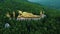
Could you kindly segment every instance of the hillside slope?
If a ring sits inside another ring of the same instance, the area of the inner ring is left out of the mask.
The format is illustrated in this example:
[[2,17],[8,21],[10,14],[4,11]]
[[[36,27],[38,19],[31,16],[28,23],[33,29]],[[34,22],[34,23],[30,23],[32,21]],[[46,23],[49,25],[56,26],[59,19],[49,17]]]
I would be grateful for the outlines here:
[[[52,9],[48,8],[44,6],[40,6],[39,4],[31,3],[24,0],[25,1],[19,0],[18,1],[16,0],[11,1],[13,0],[5,0],[2,2],[0,2],[0,34],[60,34],[60,10]],[[34,21],[35,20],[27,21],[29,20],[22,21],[18,21],[14,19],[10,20],[9,19],[5,17],[5,14],[8,12],[10,12],[11,15],[13,11],[17,12],[17,10],[25,11],[30,12],[34,14],[39,14],[40,10],[44,10],[46,15],[47,15],[47,17],[43,19]],[[5,28],[5,25],[4,27],[5,23],[9,23],[10,24],[10,28]]]

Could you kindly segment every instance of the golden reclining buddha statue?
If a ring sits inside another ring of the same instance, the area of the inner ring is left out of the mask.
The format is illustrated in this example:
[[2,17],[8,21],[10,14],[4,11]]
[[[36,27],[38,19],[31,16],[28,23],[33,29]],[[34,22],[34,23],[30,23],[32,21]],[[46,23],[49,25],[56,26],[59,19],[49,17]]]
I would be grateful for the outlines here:
[[[31,18],[36,17],[40,17],[40,15],[35,15],[31,13],[19,11],[17,12],[19,13],[18,18],[23,17]],[[39,13],[42,14],[42,12]]]
[[[37,18],[35,17],[39,18],[37,17],[43,17],[44,14],[43,11],[40,11],[40,15],[34,15],[33,13],[23,12],[19,10],[18,9],[19,16],[18,14],[17,18],[25,17],[23,18]],[[5,15],[10,18],[11,18],[9,12]],[[13,17],[15,17],[16,13],[14,11],[13,13]]]

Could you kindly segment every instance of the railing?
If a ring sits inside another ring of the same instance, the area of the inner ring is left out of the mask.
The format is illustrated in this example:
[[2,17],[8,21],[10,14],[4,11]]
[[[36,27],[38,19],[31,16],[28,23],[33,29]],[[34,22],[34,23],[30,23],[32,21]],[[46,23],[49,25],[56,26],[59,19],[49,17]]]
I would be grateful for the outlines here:
[[35,17],[29,18],[30,17],[26,18],[22,17],[21,18],[17,18],[17,20],[40,20],[41,18],[40,17],[38,18],[39,17],[33,18]]

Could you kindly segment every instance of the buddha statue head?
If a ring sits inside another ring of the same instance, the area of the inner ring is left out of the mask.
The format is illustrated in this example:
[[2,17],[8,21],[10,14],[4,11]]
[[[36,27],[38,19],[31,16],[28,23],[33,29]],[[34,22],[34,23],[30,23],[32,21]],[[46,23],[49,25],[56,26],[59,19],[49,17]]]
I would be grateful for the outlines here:
[[18,9],[18,13],[21,15],[23,12],[19,10]]

